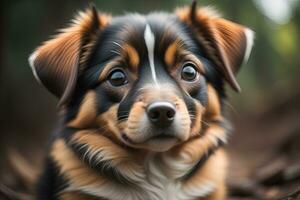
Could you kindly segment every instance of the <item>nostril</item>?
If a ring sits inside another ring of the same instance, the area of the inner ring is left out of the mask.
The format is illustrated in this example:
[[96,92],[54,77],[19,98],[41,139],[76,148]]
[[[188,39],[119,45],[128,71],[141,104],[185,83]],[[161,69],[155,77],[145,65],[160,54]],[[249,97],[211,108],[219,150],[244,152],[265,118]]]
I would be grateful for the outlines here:
[[168,119],[173,119],[175,115],[175,110],[169,110],[169,112],[168,110],[166,114]]
[[160,115],[160,112],[156,110],[151,110],[153,111],[149,113],[149,117],[153,120],[155,120],[159,119]]

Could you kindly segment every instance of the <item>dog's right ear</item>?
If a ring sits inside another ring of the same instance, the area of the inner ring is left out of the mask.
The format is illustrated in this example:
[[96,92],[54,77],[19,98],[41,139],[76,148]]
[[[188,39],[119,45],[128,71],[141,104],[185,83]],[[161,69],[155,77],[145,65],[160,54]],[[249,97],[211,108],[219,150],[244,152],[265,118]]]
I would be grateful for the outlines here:
[[97,37],[110,20],[110,16],[98,12],[94,6],[92,6],[84,12],[80,12],[78,16],[73,21],[71,26],[62,30],[58,35],[46,42],[35,50],[29,58],[29,62],[35,78],[51,92],[59,98],[60,98],[59,105],[63,105],[68,101],[74,90],[76,85],[78,74],[83,70],[85,62],[87,61],[96,42]]

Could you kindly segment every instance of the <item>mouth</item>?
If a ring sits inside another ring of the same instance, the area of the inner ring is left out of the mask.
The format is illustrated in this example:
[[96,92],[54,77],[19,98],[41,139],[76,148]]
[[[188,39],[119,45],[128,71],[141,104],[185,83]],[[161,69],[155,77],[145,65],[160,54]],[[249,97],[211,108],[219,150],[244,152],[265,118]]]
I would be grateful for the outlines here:
[[176,145],[179,141],[179,137],[178,139],[176,136],[163,133],[156,135],[147,139],[147,140],[140,142],[136,142],[132,139],[125,133],[124,132],[121,136],[123,141],[128,145],[133,147],[142,148],[146,148],[155,151],[165,151],[171,148]]
[[149,141],[150,140],[160,140],[165,141],[170,140],[174,140],[174,139],[178,140],[178,138],[173,135],[162,133],[161,133],[149,138],[146,140],[142,142],[136,142],[132,140],[132,139],[128,137],[126,133],[122,133],[121,136],[123,140],[132,144],[138,144]]

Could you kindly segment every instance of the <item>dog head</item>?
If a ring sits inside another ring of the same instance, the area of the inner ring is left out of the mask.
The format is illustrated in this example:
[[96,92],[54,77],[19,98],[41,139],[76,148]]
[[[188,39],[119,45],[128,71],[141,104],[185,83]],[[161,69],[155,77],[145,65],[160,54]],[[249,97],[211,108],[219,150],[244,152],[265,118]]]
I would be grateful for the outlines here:
[[223,19],[207,8],[197,8],[195,2],[192,6],[179,9],[174,13],[153,13],[145,16],[136,14],[130,14],[112,18],[108,15],[97,12],[95,8],[89,9],[78,16],[71,27],[63,30],[59,35],[45,43],[35,51],[29,59],[34,74],[38,81],[60,99],[60,104],[64,109],[66,114],[65,120],[66,126],[81,129],[97,128],[104,135],[120,144],[139,149],[145,149],[153,151],[166,151],[179,144],[201,134],[203,122],[209,117],[213,120],[221,117],[221,98],[223,94],[223,82],[226,81],[236,91],[241,90],[234,76],[243,62],[248,59],[253,41],[253,34],[250,29]]

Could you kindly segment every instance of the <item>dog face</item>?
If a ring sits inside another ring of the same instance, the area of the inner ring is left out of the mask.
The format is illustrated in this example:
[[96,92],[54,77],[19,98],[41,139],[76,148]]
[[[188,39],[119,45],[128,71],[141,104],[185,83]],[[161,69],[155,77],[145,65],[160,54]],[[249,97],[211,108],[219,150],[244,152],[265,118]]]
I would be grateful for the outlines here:
[[191,136],[192,121],[191,117],[199,118],[203,109],[203,105],[205,101],[206,88],[205,84],[203,62],[191,52],[198,47],[189,42],[190,39],[187,33],[176,23],[176,19],[172,16],[161,14],[156,14],[143,18],[140,16],[131,16],[118,18],[112,21],[103,33],[102,43],[97,45],[91,66],[95,66],[95,70],[99,76],[99,85],[95,88],[97,94],[108,97],[108,101],[110,105],[105,109],[103,104],[101,109],[105,110],[112,106],[116,106],[115,113],[110,115],[117,116],[117,126],[116,137],[127,145],[134,147],[162,151],[166,150],[178,143],[186,140]]
[[[155,13],[145,16],[134,14],[112,18],[107,15],[98,13],[94,8],[82,13],[76,19],[73,26],[66,29],[55,38],[47,42],[36,50],[31,56],[30,61],[35,76],[43,85],[60,98],[60,104],[64,109],[66,114],[65,122],[67,127],[82,129],[97,129],[104,135],[119,144],[138,149],[144,149],[157,152],[166,151],[175,146],[201,134],[208,115],[212,115],[216,118],[220,117],[215,109],[209,106],[215,97],[219,103],[223,92],[223,82],[227,81],[235,90],[240,91],[234,75],[242,63],[249,55],[252,43],[253,35],[251,31],[244,27],[220,18],[207,9],[198,9],[194,6],[178,9],[175,14]],[[79,139],[74,136],[74,140]]]

